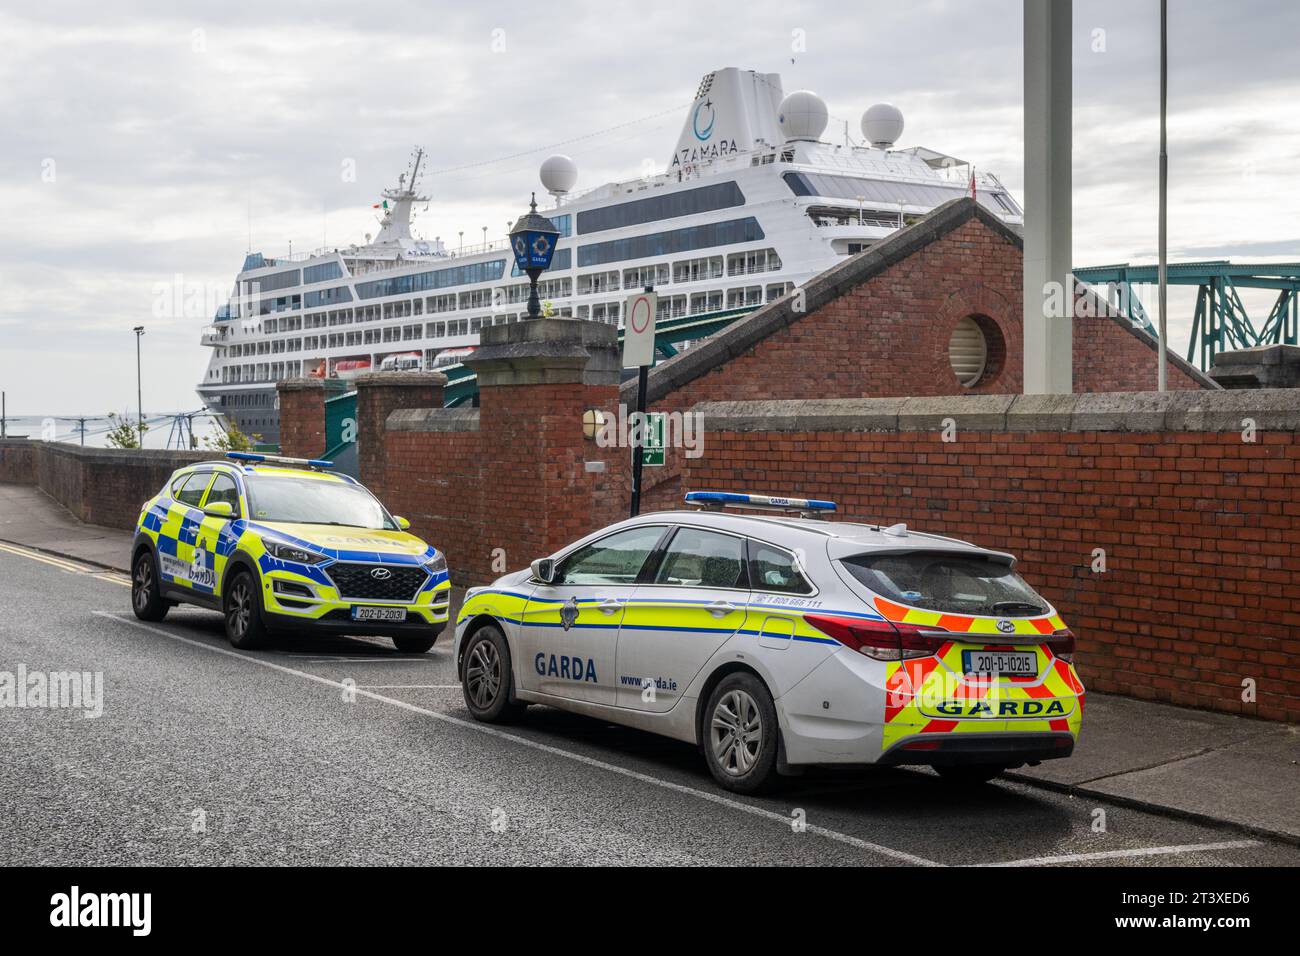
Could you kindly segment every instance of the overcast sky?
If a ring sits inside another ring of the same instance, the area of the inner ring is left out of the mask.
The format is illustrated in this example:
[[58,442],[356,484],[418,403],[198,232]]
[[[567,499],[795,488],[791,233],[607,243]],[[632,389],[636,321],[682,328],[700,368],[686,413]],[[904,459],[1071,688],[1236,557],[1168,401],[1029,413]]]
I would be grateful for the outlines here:
[[[416,233],[451,241],[500,237],[536,187],[536,165],[558,144],[579,163],[579,189],[640,174],[644,160],[665,164],[701,75],[724,65],[782,73],[786,90],[813,89],[830,104],[832,139],[874,101],[891,100],[906,114],[902,145],[924,145],[973,161],[1022,196],[1021,0],[763,2],[548,3],[529,15],[516,4],[434,2],[273,4],[226,0],[220,4],[47,2],[0,14],[0,290],[0,378],[12,414],[103,413],[136,405],[132,325],[145,324],[145,409],[169,412],[200,407],[194,390],[209,357],[197,340],[208,310],[163,319],[152,314],[158,286],[175,278],[225,293],[250,245],[268,255],[360,241],[376,228],[371,204],[404,166],[415,143],[429,151],[431,207],[416,220]],[[1292,47],[1300,29],[1300,6],[1288,0],[1174,0],[1170,34],[1171,257],[1299,258],[1300,73]],[[1075,0],[1074,259],[1078,265],[1155,259],[1158,11],[1157,0]],[[1190,308],[1171,317],[1175,347],[1185,348]]]

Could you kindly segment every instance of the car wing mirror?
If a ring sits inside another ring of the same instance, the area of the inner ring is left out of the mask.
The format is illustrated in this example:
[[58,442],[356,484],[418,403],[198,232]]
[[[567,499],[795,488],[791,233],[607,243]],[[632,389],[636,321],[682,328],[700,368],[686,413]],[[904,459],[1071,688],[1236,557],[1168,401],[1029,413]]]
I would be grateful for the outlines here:
[[231,519],[236,515],[233,507],[229,502],[223,501],[216,502],[211,502],[205,506],[203,510],[205,514],[210,517],[226,519]]
[[410,527],[410,523],[408,519],[400,516],[392,516],[400,531],[407,531]]
[[533,579],[548,584],[553,582],[555,575],[555,561],[551,558],[543,558],[532,561],[530,567]]

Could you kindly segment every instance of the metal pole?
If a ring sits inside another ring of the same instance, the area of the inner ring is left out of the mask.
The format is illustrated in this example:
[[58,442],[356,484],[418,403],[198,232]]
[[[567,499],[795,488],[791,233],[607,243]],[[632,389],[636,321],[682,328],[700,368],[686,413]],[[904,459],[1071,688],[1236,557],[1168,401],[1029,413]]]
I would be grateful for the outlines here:
[[140,341],[142,333],[142,329],[136,328],[137,350],[137,379],[138,419],[139,445],[143,448],[143,437],[144,429],[142,405],[141,349]]
[[1158,366],[1158,391],[1167,391],[1167,190],[1168,168],[1166,119],[1167,115],[1167,80],[1168,64],[1167,41],[1167,0],[1161,0],[1160,9],[1160,133],[1159,178],[1158,267],[1158,331],[1159,343]]
[[[641,495],[644,451],[648,430],[645,414],[646,410],[649,366],[642,365],[638,369],[638,381],[636,419],[640,426],[639,441],[633,443],[632,478],[630,517],[635,517],[639,515]],[[653,292],[653,286],[644,286],[645,293]]]
[[642,365],[638,370],[638,394],[636,411],[639,428],[638,441],[633,442],[632,481],[630,517],[638,516],[640,508],[644,447],[648,430],[645,416],[649,366]]

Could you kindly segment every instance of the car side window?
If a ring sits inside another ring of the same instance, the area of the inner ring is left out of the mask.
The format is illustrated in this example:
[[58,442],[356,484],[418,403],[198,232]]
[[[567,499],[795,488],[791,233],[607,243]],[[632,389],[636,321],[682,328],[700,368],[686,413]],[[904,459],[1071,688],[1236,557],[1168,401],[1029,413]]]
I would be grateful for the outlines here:
[[570,585],[601,584],[631,585],[635,583],[640,570],[663,534],[665,526],[642,526],[617,532],[585,546],[572,553],[561,562],[553,583]]
[[682,526],[676,531],[665,553],[654,583],[658,585],[675,585],[699,587],[742,588],[747,586],[744,556],[744,540],[735,536]]
[[218,474],[214,481],[205,501],[205,506],[217,502],[224,502],[230,505],[235,516],[239,516],[240,506],[238,488],[233,478],[224,474]]
[[197,472],[187,477],[178,489],[173,484],[174,496],[177,501],[188,506],[198,507],[203,498],[203,494],[212,476],[210,472]]
[[751,587],[755,590],[781,593],[810,594],[813,589],[803,574],[794,555],[787,551],[757,542],[750,542],[751,562]]

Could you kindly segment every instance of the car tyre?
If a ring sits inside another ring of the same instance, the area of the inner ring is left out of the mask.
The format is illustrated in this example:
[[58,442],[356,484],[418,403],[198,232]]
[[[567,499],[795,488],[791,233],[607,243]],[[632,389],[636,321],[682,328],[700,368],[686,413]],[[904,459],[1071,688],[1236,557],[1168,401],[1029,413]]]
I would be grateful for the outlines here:
[[734,792],[752,794],[769,788],[775,783],[780,730],[772,697],[763,682],[752,673],[738,672],[727,676],[714,689],[705,708],[702,730],[704,756],[714,779],[724,788]]
[[947,782],[955,785],[970,786],[985,784],[999,776],[1006,768],[1000,765],[975,764],[939,765],[932,767],[940,777]]
[[424,653],[432,648],[438,635],[434,634],[427,635],[423,634],[412,634],[408,635],[395,635],[391,637],[396,649],[400,652],[414,654]]
[[510,700],[514,691],[512,661],[507,640],[499,627],[494,624],[485,624],[473,633],[465,649],[462,675],[462,689],[467,708],[475,719],[489,723],[508,723],[518,719],[526,709],[526,704]]
[[260,591],[257,580],[249,571],[240,569],[227,582],[223,604],[226,636],[233,647],[240,649],[254,649],[265,644],[269,635],[261,613]]
[[132,607],[137,619],[152,622],[163,621],[173,603],[162,598],[160,581],[154,556],[149,549],[144,549],[136,559],[132,572]]

